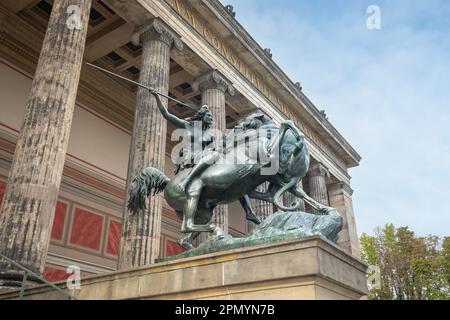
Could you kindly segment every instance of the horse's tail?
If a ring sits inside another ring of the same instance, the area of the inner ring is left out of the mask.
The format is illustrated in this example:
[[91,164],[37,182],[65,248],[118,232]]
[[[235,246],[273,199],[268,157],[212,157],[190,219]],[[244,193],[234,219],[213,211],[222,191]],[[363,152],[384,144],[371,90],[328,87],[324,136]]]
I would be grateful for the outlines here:
[[128,210],[134,214],[138,213],[139,211],[147,208],[146,203],[146,198],[150,195],[153,189],[153,196],[163,191],[167,185],[171,180],[162,172],[155,168],[149,167],[144,169],[143,169],[134,177],[132,181],[129,195],[128,206],[127,205]]

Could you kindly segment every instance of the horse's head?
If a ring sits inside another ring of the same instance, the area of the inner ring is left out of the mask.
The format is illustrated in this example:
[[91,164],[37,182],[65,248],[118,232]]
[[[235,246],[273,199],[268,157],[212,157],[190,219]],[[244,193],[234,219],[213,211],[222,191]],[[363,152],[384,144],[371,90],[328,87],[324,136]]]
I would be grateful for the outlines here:
[[300,180],[305,176],[308,170],[309,166],[309,153],[308,148],[305,142],[305,138],[303,134],[297,137],[290,131],[288,131],[282,140],[280,144],[279,157],[279,167],[278,174],[281,175],[284,181],[289,181],[293,178]]
[[278,190],[274,197],[274,203],[280,210],[289,211],[294,211],[300,209],[300,204],[298,203],[293,204],[292,207],[286,207],[281,204],[279,200],[285,192],[289,192],[290,189],[295,189],[299,182],[306,174],[309,168],[310,159],[309,155],[309,151],[305,141],[305,136],[298,130],[294,132],[292,130],[288,130],[280,142],[279,159],[279,166],[278,175],[285,184],[283,187]]
[[240,129],[247,130],[252,129],[256,130],[265,125],[271,124],[275,123],[267,116],[259,112],[255,113],[251,114],[248,116],[235,127],[235,129]]

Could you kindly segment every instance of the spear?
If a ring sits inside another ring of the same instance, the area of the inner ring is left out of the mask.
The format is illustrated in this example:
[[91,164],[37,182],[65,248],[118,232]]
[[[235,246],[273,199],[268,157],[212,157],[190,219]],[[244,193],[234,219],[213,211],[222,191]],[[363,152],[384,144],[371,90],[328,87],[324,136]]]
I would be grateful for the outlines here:
[[135,85],[139,87],[141,87],[150,91],[150,92],[154,92],[159,95],[175,102],[181,105],[185,106],[194,111],[198,111],[198,108],[189,104],[187,104],[174,98],[170,97],[170,96],[159,92],[148,86],[142,84],[136,81],[132,80],[120,75],[103,68],[93,64],[86,62],[87,65],[101,71],[126,81]]

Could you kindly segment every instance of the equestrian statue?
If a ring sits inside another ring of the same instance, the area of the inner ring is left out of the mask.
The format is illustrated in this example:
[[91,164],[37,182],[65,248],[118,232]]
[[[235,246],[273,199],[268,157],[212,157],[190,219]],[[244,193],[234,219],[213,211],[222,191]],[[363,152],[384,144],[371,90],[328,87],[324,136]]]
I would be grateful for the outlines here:
[[[133,179],[129,193],[128,208],[132,213],[137,214],[146,208],[146,197],[163,192],[167,202],[176,212],[182,222],[181,228],[182,236],[177,242],[188,250],[193,248],[192,243],[200,233],[205,232],[220,234],[223,230],[210,223],[216,206],[239,201],[245,210],[247,219],[257,224],[261,223],[252,210],[249,197],[273,203],[281,211],[296,211],[301,207],[297,201],[290,206],[283,205],[280,199],[285,192],[289,192],[295,196],[302,199],[316,210],[317,214],[325,215],[334,210],[317,202],[306,194],[297,184],[306,174],[309,167],[309,154],[304,135],[291,120],[284,120],[278,125],[268,117],[259,113],[250,115],[224,138],[225,144],[223,150],[217,150],[212,135],[208,132],[214,119],[207,105],[202,106],[193,118],[181,119],[169,112],[162,102],[157,92],[151,90],[162,116],[176,127],[184,129],[184,141],[192,142],[191,147],[184,147],[180,153],[181,162],[177,167],[175,177],[171,180],[157,168],[143,168]],[[257,192],[256,187],[269,181],[268,192]],[[196,130],[195,121],[201,130]]]
[[[284,222],[293,216],[282,212],[295,214],[295,221],[290,221],[301,234],[320,234],[335,242],[338,233],[342,228],[342,218],[334,208],[322,205],[307,195],[297,184],[308,172],[310,157],[304,134],[289,119],[277,124],[264,114],[256,113],[248,116],[230,132],[223,136],[223,144],[213,142],[215,138],[210,132],[213,116],[208,106],[204,105],[200,109],[175,99],[169,95],[160,93],[149,87],[90,63],[86,63],[91,67],[150,91],[156,100],[159,111],[168,122],[183,130],[183,147],[180,152],[174,178],[170,179],[157,168],[143,168],[132,180],[128,200],[128,210],[135,215],[146,209],[146,197],[163,192],[167,202],[182,220],[181,230],[182,235],[177,242],[186,249],[193,249],[193,242],[201,232],[214,233],[219,239],[225,237],[222,230],[211,223],[213,212],[217,206],[239,201],[245,211],[247,220],[261,226],[254,229],[258,233],[263,233],[272,227],[281,232],[289,232],[291,225]],[[251,208],[250,198],[262,200],[273,204],[281,211],[265,219],[268,224],[262,224]],[[194,117],[182,119],[170,113],[161,101],[160,95],[196,111]],[[286,191],[307,202],[315,211],[315,215],[299,211],[300,205],[297,201],[289,206],[283,205],[280,199]],[[268,181],[269,185],[267,192],[260,192],[255,189]],[[282,219],[278,219],[281,213]]]

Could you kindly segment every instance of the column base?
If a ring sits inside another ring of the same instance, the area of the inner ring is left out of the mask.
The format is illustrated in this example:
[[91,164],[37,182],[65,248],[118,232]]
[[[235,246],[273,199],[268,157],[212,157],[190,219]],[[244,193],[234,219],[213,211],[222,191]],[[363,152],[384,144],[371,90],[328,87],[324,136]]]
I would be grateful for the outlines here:
[[[7,270],[9,271],[0,271],[0,292],[17,291],[22,285],[24,273],[23,271]],[[43,284],[44,282],[38,278],[30,274],[27,274],[26,286],[34,285]]]

